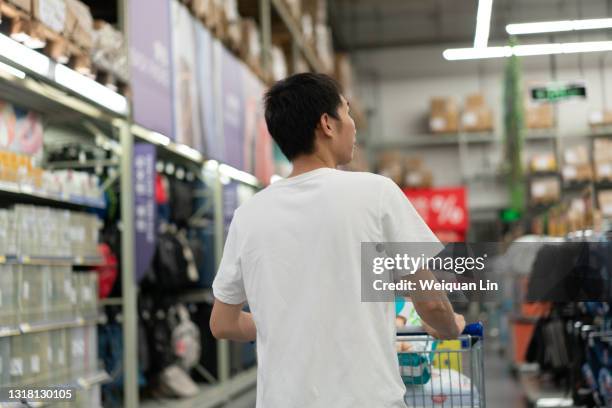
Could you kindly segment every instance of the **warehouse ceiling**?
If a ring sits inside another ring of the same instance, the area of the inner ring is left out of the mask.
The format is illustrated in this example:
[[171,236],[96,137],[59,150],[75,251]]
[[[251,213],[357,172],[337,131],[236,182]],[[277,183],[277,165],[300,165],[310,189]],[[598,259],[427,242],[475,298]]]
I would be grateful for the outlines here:
[[[353,51],[376,48],[454,43],[458,46],[470,46],[473,42],[478,1],[474,0],[329,0],[330,16],[336,48],[348,51]],[[493,0],[490,41],[495,42],[505,41],[508,37],[505,31],[506,24],[511,23],[571,19],[601,18],[612,15],[612,0]]]

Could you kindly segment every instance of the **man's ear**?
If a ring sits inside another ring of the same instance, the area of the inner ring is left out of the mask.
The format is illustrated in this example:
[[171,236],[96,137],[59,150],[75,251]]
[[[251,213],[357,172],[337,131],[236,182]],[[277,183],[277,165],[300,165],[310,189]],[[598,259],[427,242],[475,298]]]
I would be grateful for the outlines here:
[[333,129],[331,123],[331,118],[328,113],[323,113],[321,116],[319,123],[319,126],[325,136],[333,136]]

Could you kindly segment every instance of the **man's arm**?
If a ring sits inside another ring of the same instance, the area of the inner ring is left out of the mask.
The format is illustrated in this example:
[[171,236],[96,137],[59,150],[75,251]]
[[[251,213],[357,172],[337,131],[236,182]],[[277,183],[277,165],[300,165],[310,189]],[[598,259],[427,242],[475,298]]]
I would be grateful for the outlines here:
[[[423,321],[425,330],[433,336],[442,339],[455,339],[460,335],[465,326],[465,319],[460,315],[455,313],[451,304],[445,292],[436,290],[424,290],[413,293],[412,301],[416,311]],[[432,272],[428,270],[420,270],[414,275],[404,277],[404,279],[413,280],[432,280],[437,282],[436,278]]]
[[245,342],[256,340],[256,328],[251,313],[242,311],[244,303],[235,305],[227,304],[215,299],[210,320],[210,326],[213,336],[218,339],[224,339]]

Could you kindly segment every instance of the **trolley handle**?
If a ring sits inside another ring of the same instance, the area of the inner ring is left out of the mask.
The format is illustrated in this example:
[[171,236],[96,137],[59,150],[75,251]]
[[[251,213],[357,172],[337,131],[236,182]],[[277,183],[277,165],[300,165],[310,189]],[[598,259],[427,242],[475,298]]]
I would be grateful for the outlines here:
[[[467,335],[475,337],[484,338],[484,327],[482,322],[474,322],[476,323],[467,324],[463,330],[462,335]],[[397,330],[397,335],[429,335],[420,327],[409,327],[403,328]]]

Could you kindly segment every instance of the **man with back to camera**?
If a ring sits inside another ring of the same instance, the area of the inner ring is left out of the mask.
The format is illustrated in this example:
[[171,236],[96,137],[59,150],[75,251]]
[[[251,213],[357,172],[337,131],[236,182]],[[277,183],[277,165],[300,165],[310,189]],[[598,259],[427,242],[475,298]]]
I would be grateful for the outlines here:
[[[404,398],[405,388],[400,376],[395,348],[395,305],[391,302],[361,302],[361,242],[439,242],[398,187],[389,178],[369,173],[339,171],[336,166],[351,162],[356,135],[355,124],[349,113],[349,104],[341,94],[337,82],[322,74],[305,73],[294,75],[276,83],[265,95],[265,117],[269,132],[294,167],[290,177],[276,182],[254,196],[234,213],[219,269],[213,284],[215,300],[210,322],[214,337],[239,341],[258,341],[257,408],[405,408]],[[428,333],[440,338],[453,338],[459,335],[465,324],[463,317],[454,313],[451,305],[445,297],[413,303]],[[252,313],[241,311],[246,301]]]

